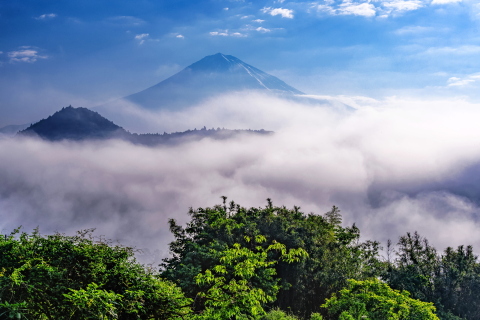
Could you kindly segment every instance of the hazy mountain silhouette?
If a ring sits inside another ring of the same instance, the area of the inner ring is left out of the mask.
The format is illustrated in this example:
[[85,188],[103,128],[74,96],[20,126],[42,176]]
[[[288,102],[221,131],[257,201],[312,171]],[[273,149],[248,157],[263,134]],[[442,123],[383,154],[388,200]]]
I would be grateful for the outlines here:
[[47,118],[40,121],[32,125],[19,133],[20,135],[37,136],[47,140],[54,141],[67,139],[68,140],[103,139],[114,138],[116,137],[121,138],[129,134],[124,129],[98,114],[98,113],[85,108],[74,108],[70,106],[60,110]]
[[199,140],[204,138],[221,139],[226,139],[231,138],[240,134],[257,134],[261,135],[270,134],[273,132],[262,130],[249,130],[209,129],[205,127],[199,130],[195,129],[182,132],[168,133],[141,134],[131,133],[95,112],[85,108],[74,108],[69,106],[38,122],[19,132],[18,135],[23,136],[37,137],[49,141],[72,140],[76,141],[93,140],[119,139],[138,144],[151,146],[163,144],[177,144],[182,142]]
[[21,125],[8,125],[1,128],[0,129],[0,136],[13,136],[20,131],[24,130],[25,129],[30,125],[28,124],[23,124]]
[[255,90],[259,90],[288,95],[302,94],[302,92],[290,86],[281,80],[258,69],[248,64],[233,56],[219,53],[213,55],[207,56],[187,67],[181,71],[167,79],[147,89],[123,98],[148,109],[174,109],[188,106],[200,102],[208,97],[232,91]]

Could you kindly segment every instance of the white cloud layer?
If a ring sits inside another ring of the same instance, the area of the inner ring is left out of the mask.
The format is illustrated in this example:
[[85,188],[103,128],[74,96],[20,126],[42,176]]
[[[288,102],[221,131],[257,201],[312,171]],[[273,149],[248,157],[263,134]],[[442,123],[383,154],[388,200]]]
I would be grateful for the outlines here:
[[385,1],[381,4],[389,11],[409,11],[416,10],[424,6],[423,2],[419,0],[411,0],[407,1],[403,0],[395,0],[391,1]]
[[461,0],[432,0],[432,4],[442,4],[459,3],[463,1]]
[[39,54],[39,52],[37,48],[29,46],[22,46],[17,50],[8,52],[7,54],[10,60],[10,62],[20,62],[33,63],[37,61],[39,59],[44,59],[48,58],[48,56]]
[[53,13],[49,13],[47,14],[43,14],[35,18],[37,20],[47,20],[52,19],[58,16],[56,15],[58,14]]
[[460,3],[462,0],[391,0],[377,0],[373,1],[357,0],[323,0],[321,1],[316,1],[309,4],[309,8],[320,13],[331,15],[352,15],[368,17],[372,17],[376,16],[385,18],[388,17],[401,15],[408,11],[413,11],[430,5],[434,5],[454,3]]
[[107,19],[107,22],[118,25],[125,26],[134,26],[132,27],[143,25],[147,22],[137,17],[131,16],[115,16]]
[[278,8],[266,7],[260,10],[264,13],[270,14],[271,16],[275,16],[279,15],[284,18],[288,18],[290,19],[294,18],[293,11],[294,10],[283,8]]
[[259,27],[258,26],[255,30],[259,32],[264,33],[271,32],[271,30],[267,28]]
[[212,36],[223,36],[228,37],[226,36],[237,37],[246,37],[249,35],[239,32],[231,32],[228,30],[223,30],[219,31],[213,31],[208,33]]
[[144,34],[139,34],[135,35],[135,39],[138,40],[140,45],[144,44],[147,39],[149,38],[149,34],[147,33],[142,33]]
[[462,78],[456,77],[450,77],[447,82],[449,87],[462,87],[470,85],[472,85],[477,82],[480,81],[480,73],[476,73],[474,74],[468,75]]
[[376,14],[375,6],[373,4],[369,3],[359,3],[345,2],[340,5],[340,6],[338,10],[338,13],[342,15],[354,15],[370,17],[371,16],[375,16]]
[[[0,230],[7,231],[22,224],[27,229],[39,226],[42,232],[71,232],[83,228],[97,227],[99,233],[131,245],[161,250],[165,255],[167,242],[171,239],[166,222],[171,217],[186,222],[188,207],[218,205],[223,194],[245,206],[263,206],[268,196],[278,205],[300,205],[305,212],[324,213],[333,205],[341,207],[346,224],[356,222],[365,238],[383,241],[389,238],[393,240],[408,231],[418,231],[441,249],[449,245],[472,244],[478,251],[480,247],[479,195],[480,151],[478,147],[480,106],[462,100],[446,101],[418,101],[393,98],[385,101],[355,97],[316,97],[326,105],[320,107],[258,94],[245,92],[214,98],[202,105],[175,112],[146,113],[131,106],[126,118],[147,120],[161,131],[178,131],[196,127],[263,128],[277,131],[274,135],[263,137],[244,136],[234,140],[189,142],[177,146],[148,148],[116,141],[100,143],[51,143],[29,140],[0,140]],[[328,105],[345,103],[353,105],[358,111],[346,114],[333,111]],[[126,107],[118,107],[116,113],[126,113]]]

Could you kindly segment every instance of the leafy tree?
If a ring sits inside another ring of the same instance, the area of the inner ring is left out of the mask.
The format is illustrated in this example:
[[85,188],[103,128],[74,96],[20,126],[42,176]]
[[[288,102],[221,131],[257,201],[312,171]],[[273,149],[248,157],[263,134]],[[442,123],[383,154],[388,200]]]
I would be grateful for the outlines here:
[[[269,198],[266,208],[244,208],[232,201],[228,206],[224,197],[224,203],[211,208],[190,209],[191,220],[185,227],[179,226],[174,219],[170,220],[170,229],[176,239],[170,245],[172,257],[165,259],[162,265],[162,276],[178,284],[184,291],[187,297],[194,299],[202,289],[195,279],[197,274],[213,269],[217,264],[218,259],[212,253],[212,248],[220,252],[236,244],[254,251],[255,245],[251,242],[246,241],[246,235],[250,240],[261,234],[268,240],[259,245],[265,249],[274,241],[284,244],[287,250],[300,248],[308,252],[308,258],[296,263],[288,263],[279,259],[279,252],[271,251],[267,253],[269,261],[279,261],[274,267],[276,271],[276,277],[280,279],[277,300],[270,303],[270,307],[276,307],[290,312],[304,319],[308,319],[313,312],[323,312],[319,307],[326,299],[346,285],[349,278],[363,279],[380,274],[383,266],[378,259],[379,243],[368,241],[363,243],[359,242],[360,232],[356,226],[342,227],[340,211],[335,207],[325,215],[303,214],[298,206],[291,209],[273,206]],[[203,310],[204,306],[200,301],[193,306],[196,311]]]
[[440,261],[435,248],[430,245],[427,239],[423,238],[416,232],[413,235],[409,233],[404,236],[400,237],[398,244],[396,266],[395,270],[390,269],[389,282],[393,287],[411,292],[416,299],[433,302],[435,299],[436,279],[440,272]]
[[263,307],[265,303],[274,301],[279,288],[277,284],[279,280],[274,278],[276,272],[273,267],[277,262],[268,259],[268,253],[272,251],[280,252],[280,259],[289,263],[299,261],[308,254],[302,249],[291,249],[287,251],[284,245],[274,241],[265,249],[258,244],[266,242],[266,238],[260,235],[252,239],[245,237],[247,242],[253,242],[258,245],[252,250],[241,246],[237,243],[222,252],[212,252],[218,259],[219,264],[197,275],[195,279],[198,285],[207,285],[206,289],[198,294],[205,299],[205,309],[197,319],[257,319],[265,314]]
[[104,239],[92,237],[92,230],[81,231],[75,237],[58,234],[43,236],[36,230],[30,234],[17,230],[8,235],[0,236],[0,313],[0,317],[34,319],[180,319],[190,312],[189,305],[191,301],[184,296],[180,289],[170,282],[160,279],[157,274],[137,263],[133,258],[134,249],[113,244]]
[[445,250],[443,254],[439,254],[434,247],[429,244],[427,239],[422,238],[416,231],[413,235],[409,233],[399,239],[396,259],[390,263],[384,278],[393,288],[401,290],[408,290],[414,298],[434,303],[437,308],[439,317],[444,320],[459,320],[463,319],[472,320],[480,319],[480,303],[478,299],[480,295],[480,266],[471,246],[466,247],[460,246],[455,250],[450,247]]
[[333,315],[333,319],[346,320],[355,320],[359,319],[372,320],[439,320],[435,313],[435,308],[432,303],[427,303],[411,298],[407,291],[399,291],[391,289],[388,285],[376,279],[372,279],[363,281],[352,280],[348,280],[348,286],[327,300],[323,307],[328,309],[330,315]]

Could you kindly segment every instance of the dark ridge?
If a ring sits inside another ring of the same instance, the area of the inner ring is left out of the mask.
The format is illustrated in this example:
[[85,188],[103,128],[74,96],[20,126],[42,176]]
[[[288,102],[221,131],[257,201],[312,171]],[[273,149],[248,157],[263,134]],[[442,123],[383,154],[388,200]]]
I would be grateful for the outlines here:
[[121,138],[129,134],[123,128],[115,124],[97,113],[86,108],[74,108],[70,106],[64,108],[45,119],[33,124],[23,131],[19,132],[20,135],[31,136],[37,136],[50,141],[66,140],[106,139],[111,138]]
[[38,122],[17,134],[20,136],[26,136],[37,137],[45,140],[52,141],[70,140],[74,141],[95,140],[120,139],[136,144],[149,146],[164,145],[173,145],[189,141],[197,141],[205,138],[209,138],[219,140],[228,139],[243,134],[268,135],[274,132],[262,130],[233,130],[216,128],[208,129],[205,127],[199,130],[195,129],[182,132],[168,133],[141,134],[131,133],[95,112],[85,108],[74,108],[69,106]]

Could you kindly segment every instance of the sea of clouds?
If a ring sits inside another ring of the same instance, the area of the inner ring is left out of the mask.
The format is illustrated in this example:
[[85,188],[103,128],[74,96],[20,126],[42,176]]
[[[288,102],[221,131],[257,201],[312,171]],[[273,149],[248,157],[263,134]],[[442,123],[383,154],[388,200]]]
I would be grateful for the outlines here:
[[[146,261],[157,262],[168,254],[168,242],[172,240],[168,227],[168,219],[174,218],[182,224],[188,221],[188,209],[220,204],[222,195],[244,206],[264,206],[270,197],[275,205],[300,206],[305,213],[323,214],[334,205],[341,209],[345,225],[355,223],[361,230],[362,238],[381,241],[384,245],[389,238],[395,243],[406,232],[418,231],[440,250],[448,246],[471,244],[477,252],[480,248],[480,183],[480,105],[457,99],[438,101],[391,98],[382,101],[361,97],[317,97],[324,105],[313,105],[257,93],[243,92],[216,97],[200,105],[178,111],[145,111],[125,103],[116,110],[120,123],[133,131],[168,132],[198,128],[263,129],[276,131],[272,136],[241,135],[231,140],[204,140],[171,146],[148,147],[134,145],[121,141],[52,143],[38,140],[14,138],[0,140],[0,230],[4,234],[21,225],[28,231],[38,226],[42,233],[61,232],[72,234],[79,229],[96,228],[96,234],[144,249]],[[346,104],[355,108],[353,112],[342,111],[336,106]]]

